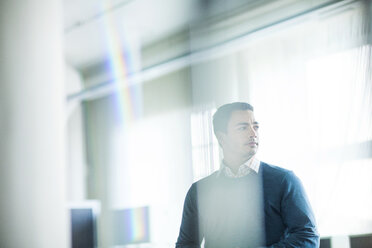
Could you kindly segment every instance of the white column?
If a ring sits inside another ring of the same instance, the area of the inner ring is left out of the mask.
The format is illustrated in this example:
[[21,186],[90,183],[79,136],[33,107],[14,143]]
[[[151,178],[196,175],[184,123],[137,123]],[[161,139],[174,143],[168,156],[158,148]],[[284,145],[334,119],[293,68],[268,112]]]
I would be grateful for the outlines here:
[[[86,201],[86,196],[87,190],[86,186],[87,166],[85,156],[85,141],[83,125],[83,108],[81,102],[76,100],[77,101],[68,101],[66,108],[66,121],[67,153],[67,167],[66,176],[68,180],[66,181],[67,185],[67,200],[70,202]],[[75,69],[68,65],[65,66],[65,89],[66,95],[76,93],[82,90],[83,86],[81,75]]]
[[63,87],[62,4],[61,0],[30,0],[26,1],[12,0],[0,0],[0,7],[0,247],[13,248],[25,247],[32,248],[68,248],[68,218],[65,202],[66,194],[65,175],[64,126],[65,120],[64,111],[65,99]]

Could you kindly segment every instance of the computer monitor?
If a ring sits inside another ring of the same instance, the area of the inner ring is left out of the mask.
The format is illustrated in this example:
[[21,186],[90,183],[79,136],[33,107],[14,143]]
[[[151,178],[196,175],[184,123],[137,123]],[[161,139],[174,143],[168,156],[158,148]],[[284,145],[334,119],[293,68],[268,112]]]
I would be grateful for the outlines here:
[[100,210],[100,205],[98,201],[84,201],[82,202],[69,203],[70,222],[71,240],[71,248],[97,248],[97,220]]
[[331,238],[329,237],[321,237],[320,240],[320,244],[319,248],[331,248]]
[[365,234],[361,235],[353,235],[349,237],[350,239],[350,248],[361,248],[372,247],[372,234]]

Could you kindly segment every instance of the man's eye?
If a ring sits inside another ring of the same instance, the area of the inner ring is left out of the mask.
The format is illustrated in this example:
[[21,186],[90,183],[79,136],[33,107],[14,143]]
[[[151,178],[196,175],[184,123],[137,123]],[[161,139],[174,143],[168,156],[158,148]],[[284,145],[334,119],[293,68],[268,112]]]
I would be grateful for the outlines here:
[[241,126],[243,127],[239,127],[238,130],[242,130],[242,131],[247,129],[247,127],[245,126]]
[[258,130],[259,128],[259,126],[254,126],[254,128],[253,126],[254,130]]

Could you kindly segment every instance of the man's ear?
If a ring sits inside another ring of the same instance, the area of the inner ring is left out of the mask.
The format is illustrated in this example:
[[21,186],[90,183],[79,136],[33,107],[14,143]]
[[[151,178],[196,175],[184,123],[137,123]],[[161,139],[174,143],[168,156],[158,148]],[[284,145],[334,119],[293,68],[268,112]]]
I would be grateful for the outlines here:
[[223,148],[226,140],[226,133],[222,132],[220,132],[220,131],[216,133],[216,137],[221,147]]

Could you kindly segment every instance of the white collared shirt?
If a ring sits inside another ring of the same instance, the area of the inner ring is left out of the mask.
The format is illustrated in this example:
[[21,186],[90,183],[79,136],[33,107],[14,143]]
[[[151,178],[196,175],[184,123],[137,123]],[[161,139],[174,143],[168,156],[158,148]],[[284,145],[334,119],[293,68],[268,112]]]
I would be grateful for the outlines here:
[[232,178],[239,178],[247,175],[252,171],[253,171],[258,174],[260,165],[260,161],[254,156],[252,158],[247,161],[243,164],[239,166],[238,171],[236,174],[232,172],[232,171],[227,165],[226,166],[222,160],[221,164],[221,168],[219,171],[218,175],[220,175],[220,173],[224,173],[225,175],[226,176]]

